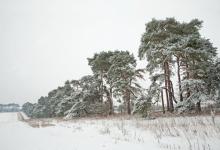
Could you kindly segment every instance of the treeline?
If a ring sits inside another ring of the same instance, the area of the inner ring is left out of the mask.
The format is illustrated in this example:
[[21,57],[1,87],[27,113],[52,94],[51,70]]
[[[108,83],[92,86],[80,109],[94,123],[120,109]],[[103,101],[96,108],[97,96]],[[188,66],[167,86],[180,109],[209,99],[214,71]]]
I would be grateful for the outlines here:
[[[209,40],[201,36],[199,32],[203,23],[196,18],[188,23],[181,23],[172,18],[168,18],[165,20],[153,20],[146,24],[146,30],[141,39],[141,44],[138,53],[139,59],[147,59],[147,66],[143,69],[136,69],[137,61],[133,55],[128,51],[104,51],[94,54],[94,56],[88,59],[88,64],[93,71],[93,75],[87,75],[78,80],[66,81],[64,85],[48,93],[49,96],[41,97],[36,104],[29,103],[25,103],[22,108],[25,113],[31,117],[62,117],[64,116],[68,118],[85,116],[90,115],[111,115],[118,111],[129,114],[134,113],[140,113],[144,116],[147,115],[152,103],[159,102],[162,104],[163,112],[168,111],[172,112],[176,109],[181,112],[192,110],[201,111],[201,102],[210,100],[220,102],[220,62],[217,58],[217,49],[213,47]],[[145,89],[139,85],[146,73],[149,73],[151,81],[150,87]],[[117,100],[120,104],[116,110],[114,104]],[[173,78],[177,78],[177,83],[172,82]],[[178,86],[178,91],[176,92],[175,84]]]
[[12,103],[8,103],[10,104],[0,104],[0,112],[16,112],[20,111],[20,106],[18,104]]
[[131,100],[134,100],[137,96],[134,94],[141,93],[141,86],[137,82],[137,78],[143,78],[142,74],[144,70],[136,70],[136,61],[134,56],[127,51],[110,51],[104,52],[95,54],[92,58],[88,58],[88,63],[91,67],[94,74],[85,76],[78,80],[66,81],[64,86],[58,88],[48,93],[48,96],[40,98],[36,104],[26,103],[24,104],[22,109],[28,116],[33,117],[58,117],[65,116],[69,118],[74,117],[80,116],[101,114],[104,115],[110,115],[114,113],[113,97],[122,103],[118,111],[125,111],[129,114],[131,114],[132,108]]

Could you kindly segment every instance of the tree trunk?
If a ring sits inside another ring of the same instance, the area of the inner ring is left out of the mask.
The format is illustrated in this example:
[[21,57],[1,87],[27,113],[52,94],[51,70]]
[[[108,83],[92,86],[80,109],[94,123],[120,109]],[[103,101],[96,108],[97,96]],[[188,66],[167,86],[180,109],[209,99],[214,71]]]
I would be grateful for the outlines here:
[[[201,111],[201,102],[199,100],[196,104],[196,109],[197,113],[200,113]],[[198,93],[199,91],[198,87],[197,86],[196,89]]]
[[[167,87],[169,91],[172,91],[172,87],[170,77],[170,71],[168,62],[165,62],[167,77]],[[172,92],[169,92],[169,100],[170,112],[173,112],[174,111],[173,100],[172,96]]]
[[104,94],[103,96],[104,92],[103,94],[104,89],[103,78],[103,73],[101,71],[101,92],[100,90],[101,96],[101,102],[103,102],[103,98]]
[[164,99],[163,98],[163,90],[161,88],[161,96],[162,104],[163,114],[165,114]]
[[174,90],[172,81],[170,80],[171,87],[172,91],[171,90],[172,97],[174,102],[177,103],[174,93]]
[[110,115],[114,114],[113,100],[112,97],[112,88],[110,88],[109,92],[110,90],[110,96],[109,94],[110,99],[109,97],[110,103],[110,114],[109,112]]
[[125,100],[127,112],[128,115],[132,114],[131,113],[131,108],[130,104],[131,106],[130,101],[130,93],[128,89],[126,89],[125,96]]
[[197,102],[196,105],[196,110],[199,114],[201,111],[201,102]]
[[110,115],[114,114],[113,102],[112,98],[112,94],[110,93],[112,93],[111,88],[110,88],[109,92],[105,86],[104,85],[104,90],[107,96],[107,100],[109,104],[109,115]]
[[[173,112],[174,111],[173,98],[173,94],[174,93],[170,92],[169,92],[169,96],[170,108],[170,112]],[[172,91],[172,87],[169,81],[168,88],[169,90]]]
[[[188,68],[188,63],[186,61],[186,67],[187,75],[187,79],[190,79],[190,76]],[[187,98],[191,97],[190,96],[190,90],[191,89],[187,88]]]
[[[220,88],[218,90],[218,99],[220,102]],[[220,85],[218,86],[220,87]]]
[[167,73],[167,69],[165,63],[164,64],[164,68],[165,82],[165,91],[166,97],[167,107],[167,111],[171,110],[170,109],[169,103],[169,99],[168,90],[167,91],[168,86]]
[[180,101],[183,101],[183,97],[181,91],[182,91],[181,82],[180,69],[180,62],[179,57],[175,57],[177,58],[177,69],[178,81],[179,89],[179,93]]

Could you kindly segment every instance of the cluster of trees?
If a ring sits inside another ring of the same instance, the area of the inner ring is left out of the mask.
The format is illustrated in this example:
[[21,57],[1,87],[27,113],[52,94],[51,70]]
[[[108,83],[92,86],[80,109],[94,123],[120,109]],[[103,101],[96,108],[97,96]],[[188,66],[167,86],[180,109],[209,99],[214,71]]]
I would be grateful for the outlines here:
[[[208,39],[202,37],[199,32],[203,23],[196,18],[188,23],[182,23],[177,21],[173,18],[168,18],[164,20],[153,20],[146,24],[146,30],[141,39],[141,44],[138,53],[139,59],[147,59],[147,65],[145,69],[136,69],[137,62],[134,56],[128,51],[104,51],[94,54],[94,56],[88,59],[88,63],[92,70],[93,74],[85,76],[78,80],[66,81],[65,85],[49,92],[48,96],[40,98],[36,104],[29,103],[25,103],[22,108],[25,113],[31,117],[54,117],[61,116],[72,117],[99,114],[103,114],[110,115],[114,114],[114,104],[115,100],[121,103],[122,110],[128,114],[135,113],[139,113],[146,115],[148,110],[152,103],[161,101],[164,114],[166,104],[167,111],[173,112],[175,107],[182,111],[184,110],[195,109],[201,112],[201,101],[216,100],[220,101],[220,62],[217,58],[217,50]],[[139,85],[140,79],[143,79],[145,72],[150,74],[151,84],[147,90]],[[178,92],[176,92],[175,84],[178,86]],[[176,77],[177,83],[173,82]]]
[[[211,100],[220,100],[220,95],[216,96],[219,91],[220,81],[219,61],[217,58],[217,50],[208,39],[201,36],[199,32],[202,26],[202,21],[195,19],[187,23],[181,23],[172,18],[168,18],[165,20],[156,20],[154,19],[150,22],[146,24],[146,30],[141,39],[141,44],[139,50],[139,59],[147,59],[147,71],[149,72],[152,83],[150,89],[154,90],[152,97],[156,98],[160,95],[162,101],[163,109],[165,112],[164,103],[166,98],[167,111],[174,112],[174,103],[177,103],[177,108],[182,108],[181,110],[197,109],[196,110],[201,112],[201,102]],[[172,81],[172,79],[177,78],[178,92],[174,92],[174,85],[177,84]]]

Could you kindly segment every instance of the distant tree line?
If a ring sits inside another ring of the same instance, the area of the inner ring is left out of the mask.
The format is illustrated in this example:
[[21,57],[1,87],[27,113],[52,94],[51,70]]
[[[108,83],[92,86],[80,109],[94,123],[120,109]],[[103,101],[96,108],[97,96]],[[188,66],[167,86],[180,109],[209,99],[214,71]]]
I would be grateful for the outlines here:
[[[30,117],[40,118],[41,117],[64,117],[68,118],[92,115],[113,115],[117,110],[128,114],[139,113],[146,116],[153,103],[160,102],[164,113],[168,111],[173,113],[175,109],[181,112],[192,110],[201,111],[201,102],[210,100],[220,102],[220,61],[217,57],[217,48],[213,47],[212,43],[207,39],[201,36],[199,32],[203,22],[195,19],[188,23],[184,22],[182,23],[177,21],[173,18],[168,18],[164,20],[156,20],[154,19],[146,24],[146,30],[141,39],[140,47],[138,51],[139,60],[147,59],[147,67],[142,69],[137,69],[137,61],[134,56],[128,51],[103,51],[99,53],[95,53],[93,57],[88,58],[88,64],[91,68],[93,75],[87,75],[77,80],[66,81],[64,85],[49,92],[47,96],[42,97],[34,104],[28,102],[23,105],[22,110]],[[146,73],[150,74],[151,84],[147,90],[141,87],[139,83],[142,82]],[[114,109],[116,100],[120,103],[119,110]],[[177,79],[177,83],[172,82],[175,77]],[[176,84],[179,87],[177,92],[175,88]]]
[[16,112],[20,111],[20,106],[18,104],[12,103],[8,103],[10,104],[0,104],[0,112]]

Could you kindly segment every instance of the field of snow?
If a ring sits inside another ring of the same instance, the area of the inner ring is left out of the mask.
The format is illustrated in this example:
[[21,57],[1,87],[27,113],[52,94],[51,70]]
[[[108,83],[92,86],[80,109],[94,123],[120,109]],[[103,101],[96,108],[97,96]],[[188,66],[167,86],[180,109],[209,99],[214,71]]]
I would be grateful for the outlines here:
[[[170,150],[220,150],[220,118],[219,116],[215,118],[215,122],[213,122],[212,118],[208,116],[204,117],[189,117],[167,118],[158,118],[154,120],[130,119],[115,118],[101,119],[80,119],[68,121],[64,121],[52,119],[35,120],[27,121],[18,121],[19,116],[15,113],[0,113],[0,149],[3,150],[89,150],[87,149],[96,150],[124,150],[122,149],[131,150],[161,150],[165,149]],[[24,119],[28,119],[26,116]]]

